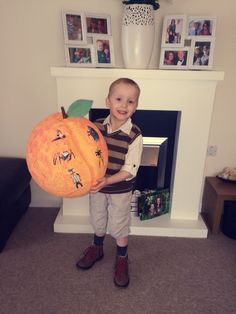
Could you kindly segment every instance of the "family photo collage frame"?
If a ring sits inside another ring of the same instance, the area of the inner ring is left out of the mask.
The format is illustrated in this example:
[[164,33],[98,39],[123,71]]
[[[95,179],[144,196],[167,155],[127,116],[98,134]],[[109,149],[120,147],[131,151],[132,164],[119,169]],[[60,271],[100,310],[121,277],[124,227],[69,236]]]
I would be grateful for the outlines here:
[[62,10],[62,18],[64,35],[65,45],[65,51],[66,65],[74,67],[114,67],[115,63],[113,41],[111,34],[111,19],[109,15],[105,14],[94,14],[82,12],[68,11]]
[[168,15],[164,17],[161,44],[161,48],[159,68],[162,69],[188,69],[207,70],[212,69],[215,43],[216,25],[216,17],[208,16],[196,16],[176,15]]

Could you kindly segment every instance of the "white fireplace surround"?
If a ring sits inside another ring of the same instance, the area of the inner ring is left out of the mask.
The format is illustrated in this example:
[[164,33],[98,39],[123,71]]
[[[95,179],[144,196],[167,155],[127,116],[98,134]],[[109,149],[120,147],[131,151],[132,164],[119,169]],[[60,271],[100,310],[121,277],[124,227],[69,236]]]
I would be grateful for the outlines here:
[[[139,104],[139,109],[160,110],[170,110],[181,111],[181,118],[175,164],[172,179],[172,204],[170,213],[147,221],[140,221],[138,217],[132,217],[131,234],[136,235],[167,236],[207,238],[207,229],[199,213],[201,206],[202,189],[204,181],[204,171],[209,132],[217,82],[223,79],[224,73],[220,71],[189,71],[167,70],[144,70],[122,69],[102,69],[51,67],[51,75],[56,77],[57,86],[58,108],[63,105],[66,109],[73,101],[80,98],[93,100],[93,108],[105,108],[105,100],[110,83],[114,80],[121,77],[128,77],[135,80],[141,88],[141,94]],[[77,233],[91,233],[92,231],[89,221],[89,209],[88,195],[80,198],[70,199],[63,199],[63,203],[54,225],[54,232]]]

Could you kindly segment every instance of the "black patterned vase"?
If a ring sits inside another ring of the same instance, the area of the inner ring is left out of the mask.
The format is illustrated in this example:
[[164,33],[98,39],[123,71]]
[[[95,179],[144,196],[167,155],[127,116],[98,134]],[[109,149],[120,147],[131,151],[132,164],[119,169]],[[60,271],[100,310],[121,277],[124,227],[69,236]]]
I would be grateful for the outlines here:
[[122,53],[125,67],[130,68],[143,69],[148,67],[152,54],[155,34],[154,11],[152,5],[140,4],[132,4],[130,5],[124,5],[124,8],[122,22],[121,41]]

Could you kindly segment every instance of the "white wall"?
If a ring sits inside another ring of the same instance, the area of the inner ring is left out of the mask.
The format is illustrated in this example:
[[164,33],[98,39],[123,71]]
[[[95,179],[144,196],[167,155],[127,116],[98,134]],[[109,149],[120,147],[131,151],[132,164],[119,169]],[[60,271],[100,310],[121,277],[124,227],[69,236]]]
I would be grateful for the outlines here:
[[[0,118],[0,156],[25,156],[27,139],[34,125],[47,115],[57,110],[56,87],[55,78],[50,76],[50,66],[65,66],[63,30],[62,29],[61,13],[62,9],[82,11],[93,13],[106,13],[111,15],[116,63],[116,67],[124,67],[120,47],[120,25],[122,10],[122,0],[82,0],[78,1],[66,0],[50,0],[46,1],[26,0],[0,0],[0,36],[1,40],[0,59],[0,107],[1,111]],[[190,0],[160,0],[161,9],[156,12],[156,43],[150,67],[157,68],[159,63],[160,46],[163,16],[170,14],[205,15],[217,16],[216,44],[215,49],[213,70],[225,70],[225,80],[219,83],[217,90],[209,139],[209,144],[217,145],[218,149],[216,157],[207,157],[205,175],[214,175],[225,166],[236,166],[236,149],[235,140],[236,130],[235,125],[236,109],[233,91],[236,85],[235,71],[236,69],[234,57],[236,49],[236,41],[235,18],[236,2],[232,0],[224,2],[212,0],[200,0],[196,1]],[[57,205],[61,200],[51,197],[32,184],[33,198],[32,205]],[[198,125],[201,127],[201,120]]]

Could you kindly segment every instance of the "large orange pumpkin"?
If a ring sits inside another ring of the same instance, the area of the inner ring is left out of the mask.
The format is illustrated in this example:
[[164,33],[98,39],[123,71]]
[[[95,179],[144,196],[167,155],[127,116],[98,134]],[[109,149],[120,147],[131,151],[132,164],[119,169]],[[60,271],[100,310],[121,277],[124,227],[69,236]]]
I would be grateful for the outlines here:
[[27,164],[30,172],[33,178],[42,189],[54,195],[64,197],[76,197],[84,195],[88,193],[92,185],[96,183],[96,180],[104,176],[107,167],[108,159],[108,153],[106,143],[101,133],[94,123],[87,119],[81,116],[66,116],[59,112],[50,115],[35,126],[28,141],[26,156]]

